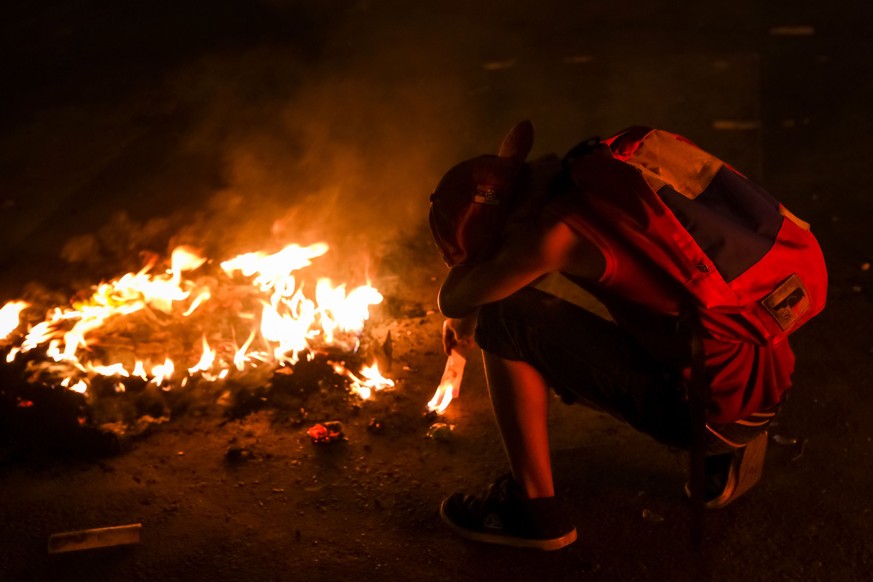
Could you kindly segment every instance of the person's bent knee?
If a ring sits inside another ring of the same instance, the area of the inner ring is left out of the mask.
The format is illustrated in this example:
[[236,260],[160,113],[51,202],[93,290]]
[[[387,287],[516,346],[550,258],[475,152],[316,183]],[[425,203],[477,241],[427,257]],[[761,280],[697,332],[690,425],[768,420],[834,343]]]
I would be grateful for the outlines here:
[[518,332],[514,323],[516,318],[512,314],[512,297],[503,300],[485,305],[480,308],[475,335],[476,342],[483,351],[503,359],[516,361],[523,359],[518,340]]

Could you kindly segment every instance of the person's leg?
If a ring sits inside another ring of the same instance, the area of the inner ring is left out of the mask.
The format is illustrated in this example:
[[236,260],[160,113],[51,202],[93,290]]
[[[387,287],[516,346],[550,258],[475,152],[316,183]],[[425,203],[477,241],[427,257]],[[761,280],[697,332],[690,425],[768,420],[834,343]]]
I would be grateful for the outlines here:
[[[487,374],[493,397],[500,398],[505,390],[513,395],[502,397],[509,403],[516,403],[516,426],[520,418],[532,423],[535,410],[525,413],[519,399],[541,397],[549,401],[547,386],[556,391],[565,402],[578,402],[607,412],[671,446],[682,446],[688,442],[690,424],[687,404],[683,399],[679,373],[658,362],[618,326],[576,306],[534,289],[525,289],[502,301],[484,306],[480,311],[476,339],[485,356]],[[506,403],[495,403],[495,414],[512,413],[513,407]],[[514,431],[504,430],[503,420],[497,418],[504,438],[524,428],[507,424]],[[487,369],[488,362],[499,363],[492,372]],[[541,449],[547,441],[544,435],[537,441]],[[507,451],[510,457],[514,456],[514,448]]]
[[657,403],[658,370],[647,364],[645,356],[616,326],[574,306],[535,290],[524,290],[503,301],[483,307],[480,311],[476,339],[483,351],[490,396],[512,473],[499,478],[481,495],[452,494],[442,501],[440,515],[444,522],[460,535],[472,540],[515,546],[554,550],[572,543],[577,537],[576,529],[554,492],[547,429],[548,404],[551,397],[548,386],[555,388],[567,402],[580,399],[627,420],[638,420],[640,425],[647,424],[638,413],[642,410],[659,418],[651,405]]
[[529,498],[553,497],[554,493],[549,450],[547,419],[549,396],[549,388],[542,376],[535,368],[526,362],[508,360],[483,351],[484,363],[490,398],[510,466],[513,477]]

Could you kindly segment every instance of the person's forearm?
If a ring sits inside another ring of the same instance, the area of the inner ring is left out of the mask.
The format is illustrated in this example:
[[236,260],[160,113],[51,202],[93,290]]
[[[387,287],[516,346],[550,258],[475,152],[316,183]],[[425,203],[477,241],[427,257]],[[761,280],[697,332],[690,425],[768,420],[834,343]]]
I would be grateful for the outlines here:
[[506,238],[496,254],[483,262],[476,264],[457,265],[452,267],[441,288],[438,301],[441,312],[449,318],[464,318],[480,306],[504,299],[549,272],[560,269],[565,263],[567,255],[578,239],[570,228],[560,222],[545,227],[533,226],[527,229],[519,229]]

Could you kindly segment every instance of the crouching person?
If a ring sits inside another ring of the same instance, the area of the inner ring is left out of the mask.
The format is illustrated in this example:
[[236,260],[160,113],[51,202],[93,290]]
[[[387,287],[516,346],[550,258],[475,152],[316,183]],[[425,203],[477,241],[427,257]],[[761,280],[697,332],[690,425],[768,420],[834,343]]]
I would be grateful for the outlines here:
[[[441,180],[431,197],[430,224],[434,238],[450,270],[440,289],[439,307],[447,319],[443,340],[446,351],[475,340],[482,350],[489,395],[511,470],[481,495],[449,495],[439,508],[442,519],[461,536],[478,541],[550,550],[575,542],[576,528],[555,497],[547,428],[550,388],[568,403],[576,402],[603,410],[667,445],[687,449],[692,446],[692,412],[688,393],[692,368],[689,329],[679,318],[690,310],[702,343],[703,367],[710,395],[706,403],[705,499],[707,508],[722,508],[757,483],[767,442],[766,431],[791,384],[794,358],[786,336],[823,308],[826,273],[821,253],[807,226],[740,174],[676,134],[635,127],[613,138],[583,142],[562,159],[552,156],[526,162],[533,143],[533,125],[522,121],[504,138],[498,155],[484,155],[456,165]],[[555,273],[596,297],[610,311],[611,322],[539,288]]]

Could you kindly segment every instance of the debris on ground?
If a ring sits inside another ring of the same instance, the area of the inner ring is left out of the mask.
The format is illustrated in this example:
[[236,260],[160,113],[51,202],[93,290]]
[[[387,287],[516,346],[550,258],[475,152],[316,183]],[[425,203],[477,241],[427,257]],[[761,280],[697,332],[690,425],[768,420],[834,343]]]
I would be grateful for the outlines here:
[[800,444],[800,449],[797,455],[794,456],[790,461],[795,462],[799,460],[803,457],[808,440],[809,439],[803,439],[803,440]]
[[423,419],[426,424],[430,425],[437,421],[441,418],[441,414],[435,410],[426,410],[423,414]]
[[431,424],[427,432],[427,437],[439,441],[449,441],[452,437],[452,433],[455,425],[439,422]]
[[49,538],[48,545],[48,553],[52,554],[92,549],[136,544],[140,543],[141,531],[141,523],[99,528],[52,534]]
[[642,509],[642,516],[644,520],[650,523],[657,524],[663,523],[665,521],[664,517],[648,509]]
[[381,347],[386,361],[386,370],[390,371],[393,365],[393,344],[390,329],[384,342]]
[[318,423],[308,429],[307,432],[314,444],[329,444],[344,440],[345,436],[343,432],[342,425],[339,421],[328,421],[324,423]]
[[253,458],[254,454],[252,450],[246,447],[231,445],[227,450],[225,454],[225,460],[232,463],[247,461]]
[[797,444],[798,440],[799,439],[791,437],[787,437],[777,434],[772,437],[773,441],[780,445],[786,446],[793,445]]

